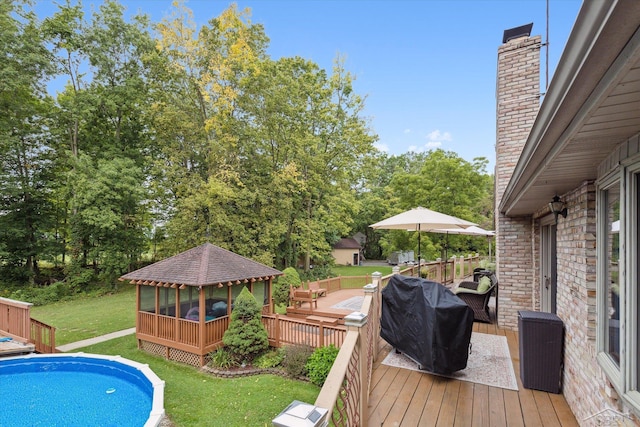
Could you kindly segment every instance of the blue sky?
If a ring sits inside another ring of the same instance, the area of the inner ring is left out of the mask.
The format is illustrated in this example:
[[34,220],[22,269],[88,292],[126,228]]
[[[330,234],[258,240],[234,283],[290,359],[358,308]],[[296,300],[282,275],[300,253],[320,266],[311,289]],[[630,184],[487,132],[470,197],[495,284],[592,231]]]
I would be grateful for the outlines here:
[[[330,71],[336,55],[344,56],[346,69],[356,77],[355,91],[367,97],[364,115],[369,119],[371,130],[379,136],[378,149],[394,155],[437,148],[453,151],[468,161],[481,156],[489,159],[489,173],[493,173],[495,136],[495,89],[497,54],[504,30],[533,22],[532,35],[540,35],[546,41],[546,20],[547,4],[544,0],[236,0],[239,9],[250,8],[252,22],[262,24],[270,41],[269,54],[275,59],[288,56],[301,56]],[[549,76],[553,73],[581,5],[581,0],[549,0]],[[154,22],[162,19],[171,8],[171,0],[120,0],[130,13],[145,12]],[[190,0],[186,4],[193,12],[199,25],[219,15],[232,2],[220,0]],[[36,9],[42,17],[54,12],[54,1],[37,0]],[[546,53],[542,50],[541,90],[544,91],[544,61]],[[85,0],[83,4],[88,8],[95,7],[102,2]]]

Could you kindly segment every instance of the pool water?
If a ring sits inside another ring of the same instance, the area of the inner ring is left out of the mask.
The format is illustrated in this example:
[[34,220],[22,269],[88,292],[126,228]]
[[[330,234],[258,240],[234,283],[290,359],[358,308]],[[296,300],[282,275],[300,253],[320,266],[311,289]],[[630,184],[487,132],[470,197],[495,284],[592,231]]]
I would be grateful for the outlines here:
[[74,356],[76,357],[40,357],[12,358],[8,360],[0,360],[0,426],[145,426],[152,412],[154,387],[144,374],[134,367],[113,360]]

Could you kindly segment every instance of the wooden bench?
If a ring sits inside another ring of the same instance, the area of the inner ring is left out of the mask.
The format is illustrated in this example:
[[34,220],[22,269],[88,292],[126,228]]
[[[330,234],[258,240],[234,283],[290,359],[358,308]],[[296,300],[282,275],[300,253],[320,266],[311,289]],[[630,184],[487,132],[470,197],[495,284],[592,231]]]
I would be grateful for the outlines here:
[[318,297],[322,296],[326,296],[327,292],[327,288],[320,288],[318,282],[308,282],[308,288]]
[[314,304],[317,309],[317,297],[312,291],[299,288],[295,288],[292,286],[290,286],[290,297],[291,305],[295,308],[301,308],[303,303],[308,302],[310,306],[311,310],[313,310]]

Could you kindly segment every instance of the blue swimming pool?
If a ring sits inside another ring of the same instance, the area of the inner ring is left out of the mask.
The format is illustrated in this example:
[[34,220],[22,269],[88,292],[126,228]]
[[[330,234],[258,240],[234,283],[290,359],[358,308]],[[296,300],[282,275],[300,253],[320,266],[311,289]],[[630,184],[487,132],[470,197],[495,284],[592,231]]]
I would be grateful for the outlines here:
[[147,366],[121,357],[76,353],[72,354],[36,355],[0,359],[0,426],[157,426],[164,413],[163,397],[165,384]]

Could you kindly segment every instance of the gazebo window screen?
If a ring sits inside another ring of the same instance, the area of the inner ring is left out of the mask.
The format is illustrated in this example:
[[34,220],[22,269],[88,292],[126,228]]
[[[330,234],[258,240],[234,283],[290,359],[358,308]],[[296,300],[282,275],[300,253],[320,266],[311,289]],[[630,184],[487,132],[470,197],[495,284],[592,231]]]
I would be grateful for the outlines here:
[[243,285],[236,285],[231,287],[232,296],[231,297],[231,302],[232,308],[233,308],[235,300],[245,286]]
[[185,319],[191,308],[199,306],[199,294],[198,288],[191,286],[187,286],[183,289],[180,289],[179,293],[180,305],[180,317]]
[[267,288],[265,281],[253,282],[252,293],[258,303],[264,305],[268,305],[268,301]]
[[156,301],[156,288],[151,286],[140,286],[140,311],[143,311],[151,313],[155,313]]
[[226,286],[219,288],[216,286],[209,286],[205,288],[205,293],[207,313],[208,318],[214,319],[228,315],[228,289]]
[[162,315],[175,317],[176,313],[176,294],[175,289],[162,287],[158,289],[159,293],[159,304],[160,314]]

